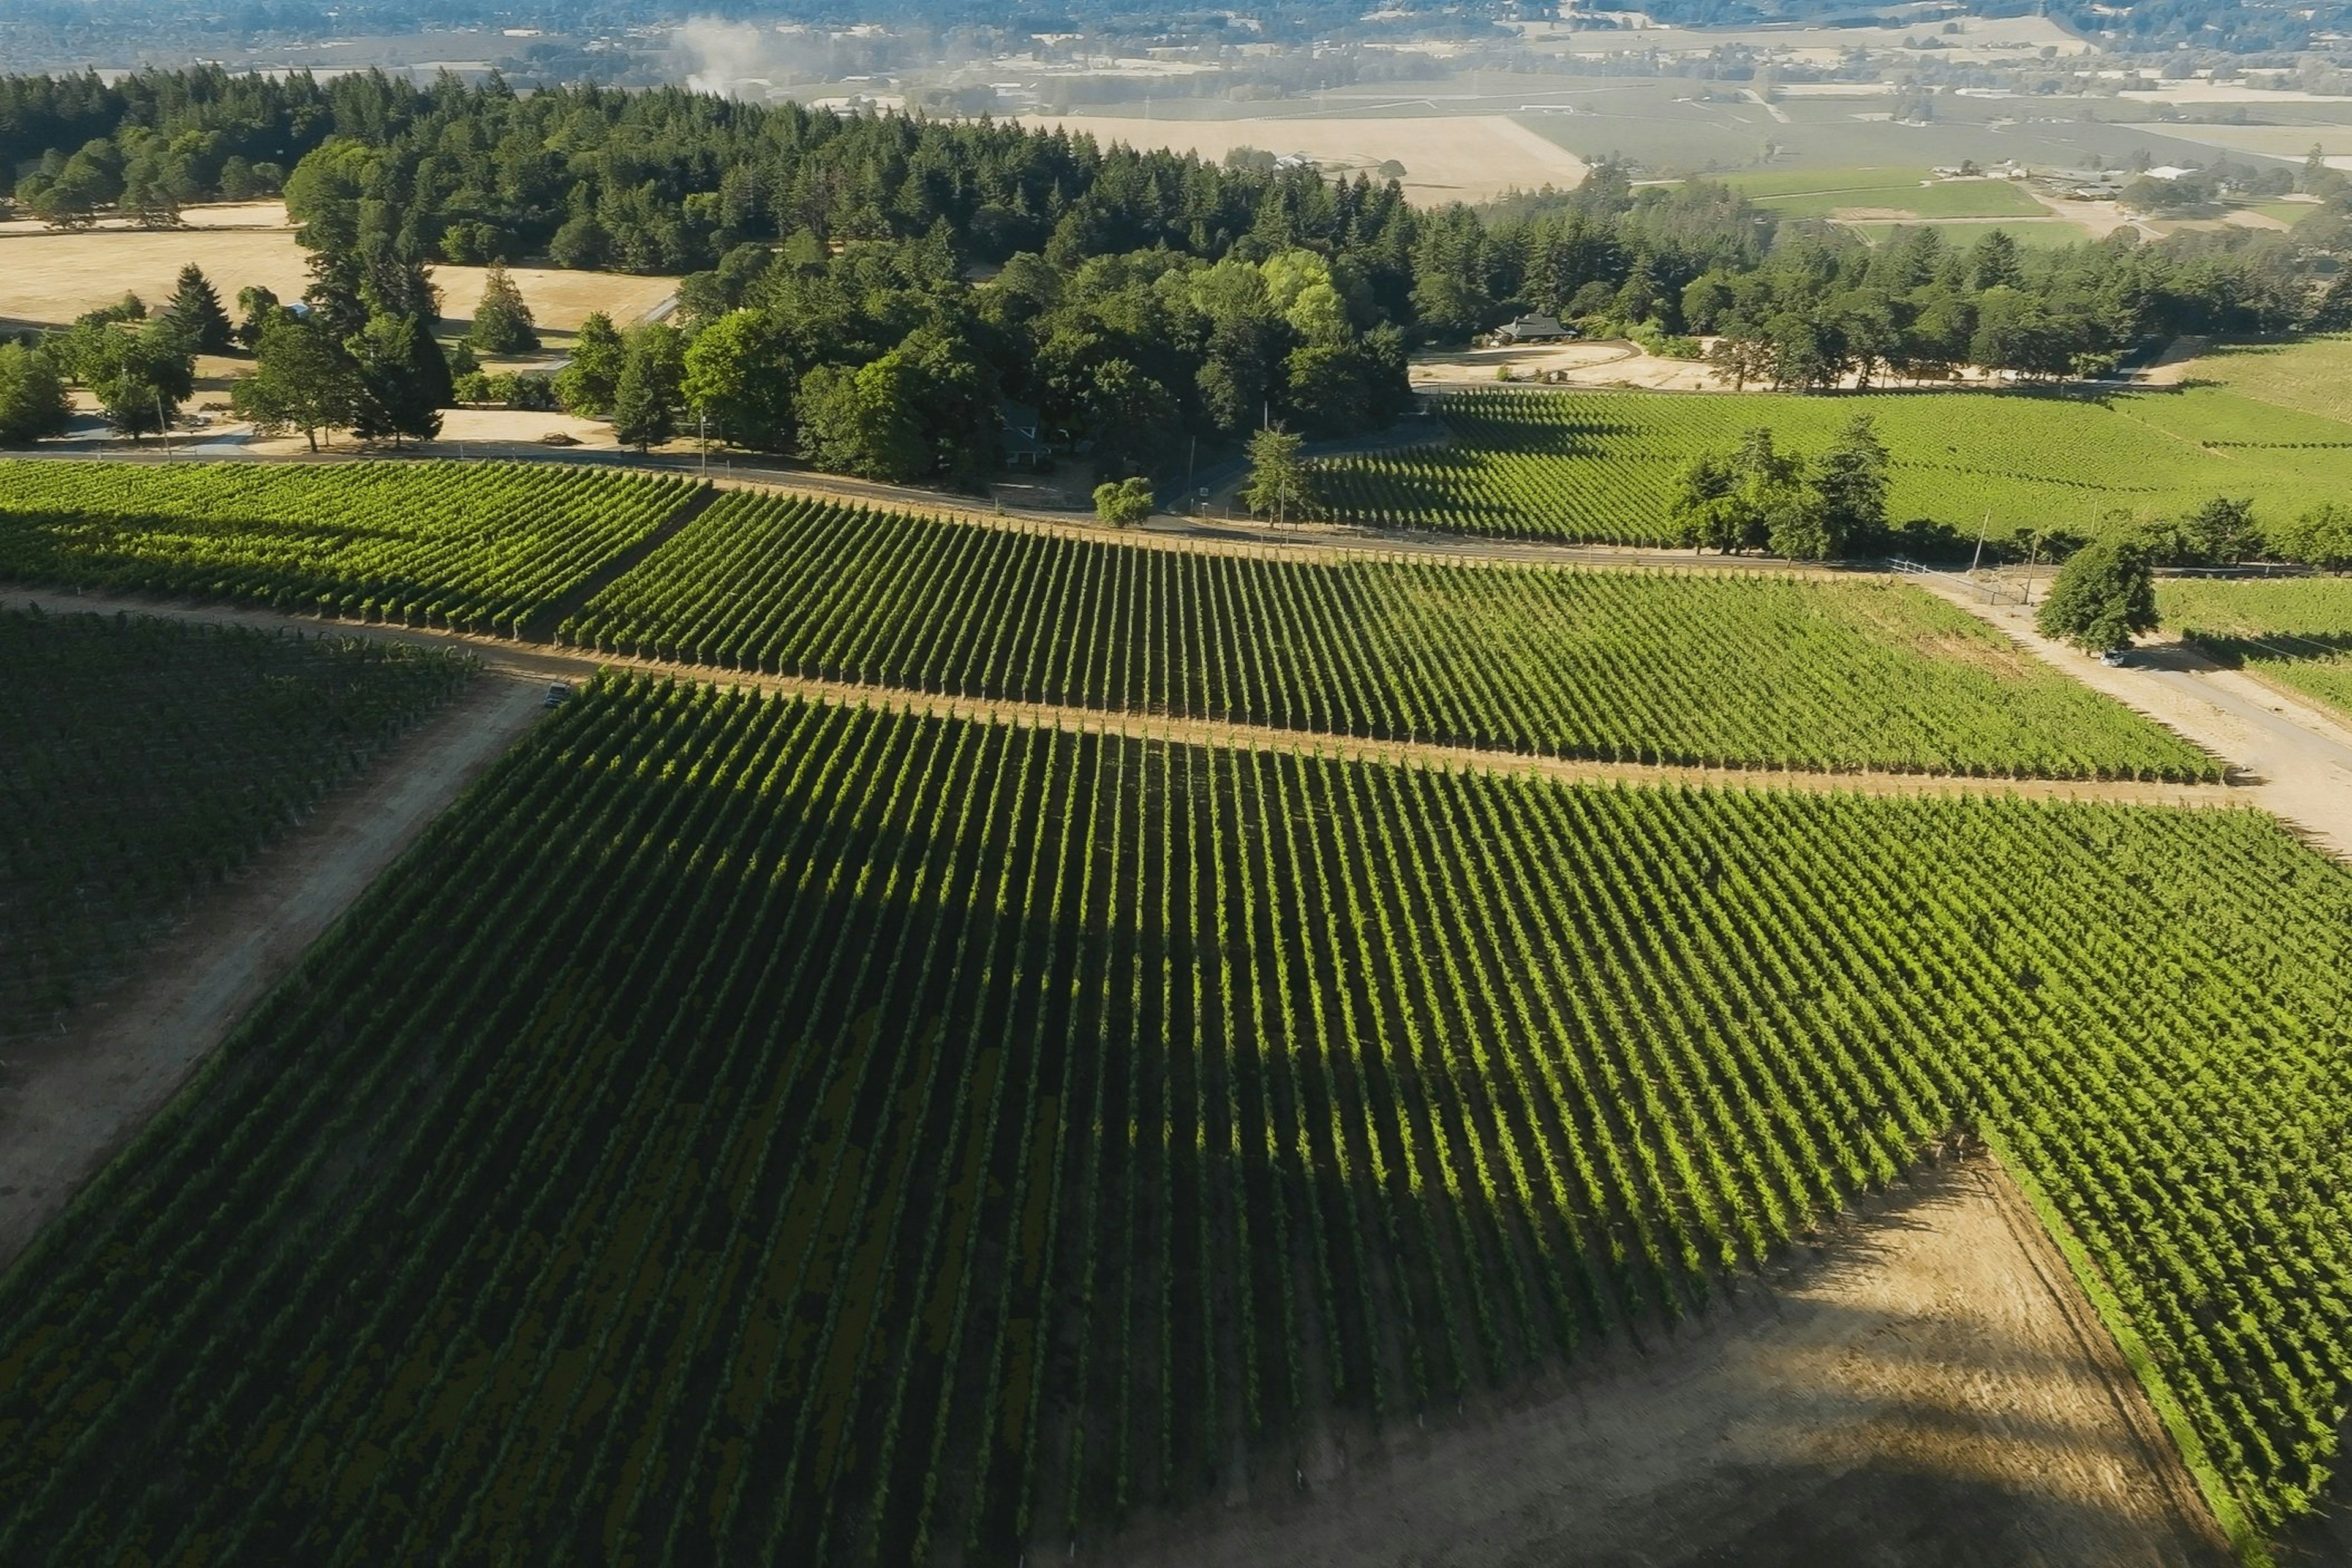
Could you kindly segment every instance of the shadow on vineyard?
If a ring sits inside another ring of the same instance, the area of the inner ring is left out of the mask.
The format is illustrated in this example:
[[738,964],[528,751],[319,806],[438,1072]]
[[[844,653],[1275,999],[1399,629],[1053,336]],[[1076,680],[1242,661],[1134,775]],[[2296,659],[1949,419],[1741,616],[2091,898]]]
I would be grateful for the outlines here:
[[2198,651],[2230,668],[2285,666],[2332,663],[2352,654],[2352,632],[2283,632],[2254,636],[2240,636],[2198,631],[2189,634]]
[[[2126,1303],[2229,1480],[2267,1522],[2323,1462],[2301,1424],[2338,1394],[2338,1370],[2256,1347],[2326,1342],[2336,1296],[2273,1291],[2267,1259],[2314,1256],[2326,1215],[2286,1195],[2331,1166],[2352,882],[2258,817],[2012,803],[1609,790],[917,717],[679,685],[605,681],[564,709],[444,818],[0,1286],[0,1557],[168,1561],[205,1540],[239,1559],[630,1556],[640,1562],[1017,1556],[1034,1543],[1100,1540],[1123,1517],[1301,1469],[1329,1411],[1401,1432],[1727,1302],[1756,1268],[1860,1193],[1885,1187],[1955,1121],[1996,1118]],[[2177,1303],[2222,1300],[2231,1338]]]

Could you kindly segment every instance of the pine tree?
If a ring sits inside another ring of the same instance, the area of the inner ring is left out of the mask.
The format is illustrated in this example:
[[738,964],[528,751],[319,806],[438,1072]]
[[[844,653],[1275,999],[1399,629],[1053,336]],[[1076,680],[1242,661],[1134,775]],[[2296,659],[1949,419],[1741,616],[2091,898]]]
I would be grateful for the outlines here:
[[532,312],[503,265],[493,263],[488,269],[483,293],[471,322],[467,341],[476,351],[487,354],[510,354],[536,350],[541,346]]
[[1313,513],[1313,499],[1308,471],[1302,456],[1303,437],[1276,426],[1268,426],[1254,434],[1247,444],[1250,472],[1240,497],[1251,511],[1269,515],[1277,521],[1303,521]]
[[195,263],[190,262],[179,271],[174,290],[163,311],[190,353],[227,353],[234,345],[232,324],[213,285]]
[[682,375],[682,347],[677,331],[658,322],[638,328],[630,337],[614,395],[612,419],[615,438],[623,445],[644,449],[669,439],[676,430]]
[[391,437],[396,447],[405,437],[425,441],[439,434],[442,408],[449,399],[447,363],[425,330],[415,321],[379,315],[344,345],[357,367],[357,394],[352,430],[361,440]]

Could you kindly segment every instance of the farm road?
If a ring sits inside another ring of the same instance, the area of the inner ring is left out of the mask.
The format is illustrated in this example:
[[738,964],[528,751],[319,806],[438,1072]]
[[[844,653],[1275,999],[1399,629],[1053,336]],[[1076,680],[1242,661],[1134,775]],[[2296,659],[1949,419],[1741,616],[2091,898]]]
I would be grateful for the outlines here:
[[131,982],[112,995],[79,1010],[62,1035],[16,1044],[0,1072],[0,1268],[5,1268],[92,1173],[132,1138],[243,1016],[340,917],[456,795],[518,738],[541,709],[538,687],[492,673],[387,750],[361,781],[329,795],[306,822],[257,858],[231,884],[197,906],[191,921],[159,942]]
[[2031,609],[2016,605],[1988,605],[1962,588],[1937,578],[1922,578],[1922,584],[2014,637],[2042,658],[2090,687],[2138,710],[2242,769],[2247,779],[2232,794],[2276,815],[2337,857],[2352,860],[2352,729],[2312,702],[2268,686],[2242,671],[2224,668],[2179,642],[2154,644],[2138,651],[2128,665],[2113,668],[2037,632]]
[[0,595],[0,605],[43,603],[49,608],[151,615],[185,620],[373,637],[470,649],[498,673],[546,681],[584,679],[603,668],[646,673],[723,686],[749,688],[847,703],[868,703],[951,717],[1127,735],[1179,743],[1306,752],[1369,762],[1477,769],[1584,783],[1722,788],[1755,788],[1896,796],[1975,795],[2198,807],[2255,805],[2247,790],[2225,784],[1987,777],[1924,773],[1707,767],[1604,762],[1405,741],[1373,739],[1223,721],[1003,700],[942,695],[887,685],[751,673],[691,664],[596,654],[568,647],[452,632],[317,619],[257,609],[227,608],[64,593]]
[[2032,1210],[1993,1159],[1927,1166],[1882,1200],[1865,1200],[1813,1249],[1643,1348],[1618,1336],[1536,1394],[1421,1431],[1411,1423],[1308,1435],[1294,1476],[1260,1477],[1245,1494],[1140,1522],[1073,1554],[1082,1561],[1131,1564],[1581,1564],[1595,1568],[1805,1568],[1824,1563],[1928,1568],[2009,1563],[2222,1568],[2231,1557],[2138,1385]]

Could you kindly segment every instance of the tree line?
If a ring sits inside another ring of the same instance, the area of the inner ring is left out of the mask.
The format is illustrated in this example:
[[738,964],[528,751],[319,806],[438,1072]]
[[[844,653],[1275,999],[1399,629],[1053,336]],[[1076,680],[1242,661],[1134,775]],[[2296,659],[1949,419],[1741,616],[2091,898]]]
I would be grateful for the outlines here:
[[[1578,189],[1473,208],[1414,209],[1395,183],[1115,146],[1066,132],[738,102],[690,91],[408,83],[373,73],[267,80],[202,68],[126,76],[0,79],[0,149],[27,166],[17,198],[51,222],[83,222],[103,209],[170,221],[176,204],[280,186],[312,263],[306,298],[244,311],[264,384],[244,397],[296,426],[373,401],[372,429],[425,434],[407,406],[427,393],[611,416],[634,444],[698,427],[731,444],[889,479],[971,485],[1003,459],[1008,405],[1031,415],[1043,446],[1086,454],[1106,480],[1178,474],[1195,442],[1223,448],[1274,425],[1314,437],[1380,429],[1407,404],[1406,353],[1417,342],[1460,342],[1530,310],[1686,353],[1702,334],[1735,382],[1805,388],[1946,376],[1971,363],[2033,377],[2096,374],[2136,348],[2175,333],[2272,331],[2347,308],[2290,238],[2248,232],[2025,252],[2001,234],[1961,249],[1925,228],[1878,247],[1822,223],[1782,221],[1721,184],[1634,184],[1630,167],[1604,161]],[[436,266],[523,261],[681,276],[676,314],[661,323],[589,322],[562,376],[487,376],[437,359]]]

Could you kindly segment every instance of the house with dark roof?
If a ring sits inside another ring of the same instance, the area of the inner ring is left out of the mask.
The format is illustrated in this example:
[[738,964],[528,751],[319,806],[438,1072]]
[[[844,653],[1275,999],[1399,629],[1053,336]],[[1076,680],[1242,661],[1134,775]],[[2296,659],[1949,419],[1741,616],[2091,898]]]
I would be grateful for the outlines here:
[[1496,338],[1506,344],[1565,341],[1575,336],[1573,330],[1563,325],[1555,317],[1542,314],[1527,314],[1496,330]]

